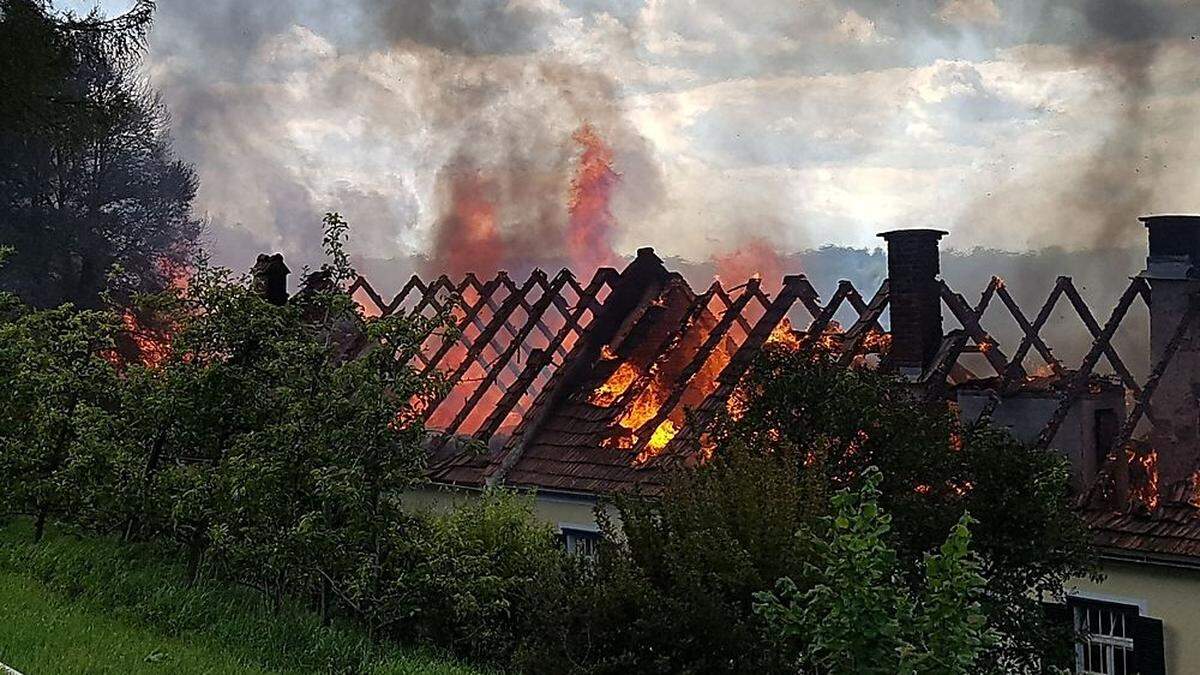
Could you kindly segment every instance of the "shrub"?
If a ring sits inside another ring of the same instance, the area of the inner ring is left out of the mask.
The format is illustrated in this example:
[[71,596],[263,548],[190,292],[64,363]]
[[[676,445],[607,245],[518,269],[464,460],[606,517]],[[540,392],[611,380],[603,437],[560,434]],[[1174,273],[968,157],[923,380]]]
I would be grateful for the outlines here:
[[702,469],[674,474],[660,497],[651,499],[626,496],[615,501],[623,529],[607,524],[597,560],[582,571],[581,581],[559,588],[564,597],[546,598],[544,605],[568,609],[551,610],[537,634],[545,636],[538,654],[526,653],[526,669],[554,672],[554,663],[571,663],[578,672],[666,672],[761,671],[776,665],[776,655],[762,636],[765,628],[753,612],[754,593],[772,587],[778,578],[800,571],[809,556],[807,544],[791,535],[814,517],[813,501],[821,499],[819,486],[798,482],[794,456],[732,448]]
[[926,555],[942,546],[968,510],[972,514],[971,541],[986,590],[978,599],[999,639],[988,642],[989,656],[1010,672],[1034,672],[1046,656],[1065,646],[1065,632],[1045,619],[1039,600],[1061,594],[1065,580],[1091,571],[1092,558],[1086,530],[1071,508],[1062,458],[1022,445],[1000,431],[959,428],[950,411],[914,400],[906,384],[883,374],[843,369],[828,361],[770,349],[755,363],[743,384],[745,414],[722,417],[710,431],[717,453],[708,465],[678,473],[656,499],[618,498],[615,506],[624,529],[608,528],[597,562],[577,588],[565,583],[544,605],[554,608],[542,632],[547,639],[523,652],[529,669],[552,673],[557,662],[576,672],[789,672],[794,665],[767,641],[762,617],[753,612],[755,594],[773,589],[778,579],[789,578],[801,596],[820,581],[819,553],[811,537],[794,538],[795,531],[820,532],[834,491],[862,489],[869,467],[880,466],[877,502],[892,518],[879,543],[895,553],[897,579],[910,593],[919,595],[927,575]]
[[897,554],[887,541],[892,519],[878,506],[880,474],[873,466],[866,473],[859,491],[841,490],[832,499],[833,513],[822,520],[821,534],[809,530],[799,533],[814,544],[815,561],[807,566],[815,582],[804,592],[788,577],[779,580],[776,592],[757,593],[755,611],[763,617],[783,653],[793,654],[798,671],[837,675],[870,674],[961,673],[973,669],[996,636],[989,630],[979,601],[985,588],[979,561],[969,550],[971,517],[964,513],[937,552],[924,555],[922,585],[915,591],[906,585]]
[[394,626],[389,632],[397,637],[434,643],[480,660],[504,663],[512,656],[531,618],[540,612],[538,588],[559,578],[568,562],[552,528],[533,517],[533,499],[501,491],[490,491],[447,512],[413,517],[396,529],[382,587],[390,590],[396,599],[392,601]]

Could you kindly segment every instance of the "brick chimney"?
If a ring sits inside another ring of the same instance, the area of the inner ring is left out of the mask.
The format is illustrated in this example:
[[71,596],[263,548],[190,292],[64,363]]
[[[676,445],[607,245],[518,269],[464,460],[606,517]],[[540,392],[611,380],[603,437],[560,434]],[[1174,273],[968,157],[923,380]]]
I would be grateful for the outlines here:
[[888,243],[889,306],[892,341],[890,356],[893,363],[902,373],[918,374],[933,361],[942,340],[943,334],[938,275],[940,271],[938,241],[948,232],[932,229],[903,229],[878,234]]
[[[1174,334],[1192,299],[1200,290],[1200,216],[1180,215],[1155,215],[1138,218],[1147,226],[1149,245],[1146,270],[1140,274],[1151,286],[1150,319],[1151,366],[1156,363]],[[1157,422],[1151,437],[1153,447],[1157,450],[1160,484],[1167,485],[1190,476],[1200,460],[1200,329],[1192,325],[1162,376],[1152,400],[1152,406]]]
[[255,264],[250,270],[255,291],[263,296],[270,304],[283,305],[288,301],[287,278],[290,272],[284,261],[282,254],[278,253],[273,255],[259,254]]

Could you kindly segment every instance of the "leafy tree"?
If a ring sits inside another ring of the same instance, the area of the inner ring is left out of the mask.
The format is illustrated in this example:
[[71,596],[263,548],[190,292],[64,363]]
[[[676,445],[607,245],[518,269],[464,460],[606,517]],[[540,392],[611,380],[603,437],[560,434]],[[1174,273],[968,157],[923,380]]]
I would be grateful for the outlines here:
[[166,109],[138,74],[138,59],[153,16],[154,2],[141,0],[126,14],[107,20],[94,13],[82,18],[56,14],[44,0],[0,0],[0,137],[0,241],[17,249],[9,265],[0,271],[0,286],[17,291],[29,304],[45,308],[68,302],[87,308],[100,308],[102,291],[108,286],[123,299],[137,292],[154,292],[168,285],[191,254],[203,224],[190,213],[197,182],[192,168],[173,157],[168,133],[169,117]]
[[985,584],[977,558],[969,551],[971,517],[964,513],[936,554],[927,552],[923,560],[923,585],[914,591],[903,579],[903,571],[894,548],[887,542],[892,520],[878,505],[881,474],[871,467],[857,491],[841,490],[832,497],[833,514],[823,519],[823,535],[808,530],[796,534],[810,540],[817,558],[807,566],[815,582],[804,592],[787,576],[779,580],[776,592],[758,592],[755,610],[764,617],[780,648],[794,653],[800,671],[829,674],[964,673],[976,667],[984,651],[997,637],[988,629],[980,603]]
[[[329,263],[308,277],[304,288],[283,306],[269,303],[252,276],[237,277],[200,259],[188,284],[141,298],[129,313],[57,308],[39,311],[0,291],[0,423],[0,474],[17,487],[0,495],[0,513],[29,513],[91,531],[120,532],[128,539],[175,541],[188,563],[188,578],[214,574],[257,589],[277,607],[289,596],[313,601],[328,619],[334,612],[358,619],[372,637],[428,641],[483,660],[504,663],[518,649],[541,610],[541,587],[574,585],[577,568],[557,544],[550,528],[532,517],[532,501],[496,492],[446,514],[411,513],[400,502],[404,490],[424,481],[425,431],[416,413],[425,398],[443,391],[439,377],[421,377],[409,364],[430,331],[448,329],[444,316],[428,320],[399,314],[366,320],[342,289],[353,276],[344,248],[347,226],[337,214],[327,214],[325,242]],[[131,360],[114,348],[123,340],[159,340],[141,350],[144,361]]]
[[927,582],[926,553],[941,547],[967,511],[972,515],[971,543],[985,587],[977,599],[998,639],[988,642],[988,661],[1002,663],[1007,672],[1039,672],[1043,661],[1069,648],[1068,630],[1046,620],[1040,598],[1060,596],[1065,581],[1093,570],[1089,537],[1071,507],[1063,461],[1051,451],[1036,451],[995,430],[959,428],[951,411],[916,400],[907,383],[876,372],[843,369],[825,358],[814,359],[782,349],[768,349],[740,384],[742,403],[708,430],[716,453],[708,465],[679,471],[654,498],[619,497],[614,503],[622,528],[609,528],[590,579],[545,605],[568,608],[550,613],[541,650],[530,648],[529,669],[555,673],[554,662],[575,664],[578,672],[788,672],[794,665],[767,642],[763,617],[753,612],[755,593],[771,590],[779,578],[790,578],[801,595],[819,584],[819,552],[810,538],[791,536],[798,531],[823,532],[822,518],[830,516],[831,493],[860,490],[871,466],[880,467],[877,502],[892,518],[882,540],[895,553],[898,580],[917,598]]
[[1038,671],[1046,658],[1062,655],[1069,645],[1067,630],[1046,618],[1041,601],[1060,596],[1067,579],[1096,573],[1089,533],[1072,507],[1065,460],[1056,451],[1035,449],[992,427],[960,428],[956,415],[945,404],[919,402],[906,382],[874,371],[841,368],[829,358],[808,356],[784,349],[770,349],[754,364],[742,385],[746,403],[743,414],[720,418],[710,432],[718,449],[734,444],[797,455],[801,480],[815,480],[836,489],[859,487],[869,466],[881,469],[879,504],[892,516],[890,538],[909,579],[918,578],[924,553],[942,544],[940,533],[948,532],[968,510],[975,520],[972,539],[986,584],[982,605],[1001,639],[991,652],[1011,672]]
[[4,490],[0,490],[0,513],[25,514],[35,517],[35,537],[41,539],[47,519],[65,516],[82,507],[83,492],[77,481],[89,476],[71,451],[89,430],[96,418],[105,416],[105,408],[111,408],[117,384],[116,370],[104,356],[111,353],[117,328],[113,315],[98,311],[77,311],[68,306],[35,312],[8,293],[0,292],[0,476],[6,477]]
[[204,560],[214,570],[262,590],[279,605],[288,593],[320,592],[327,607],[330,593],[351,594],[343,585],[378,577],[388,529],[400,519],[399,492],[423,479],[424,431],[412,407],[439,387],[437,378],[421,378],[409,364],[424,338],[440,323],[400,314],[366,321],[342,289],[353,276],[344,248],[346,223],[334,213],[326,216],[325,246],[331,263],[311,275],[305,288],[282,307],[268,303],[248,275],[237,279],[200,259],[187,286],[147,299],[140,313],[153,315],[170,333],[169,343],[157,364],[130,367],[119,424],[113,427],[109,456],[121,456],[117,446],[135,449],[126,512],[114,515],[134,537],[171,536],[188,550],[193,575],[200,573]]

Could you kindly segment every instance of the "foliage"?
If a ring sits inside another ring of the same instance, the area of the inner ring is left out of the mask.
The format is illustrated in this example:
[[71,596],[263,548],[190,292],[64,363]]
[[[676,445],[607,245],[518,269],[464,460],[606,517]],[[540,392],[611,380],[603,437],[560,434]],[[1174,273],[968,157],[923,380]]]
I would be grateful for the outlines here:
[[0,241],[17,249],[10,265],[0,271],[0,286],[17,291],[29,304],[44,308],[70,302],[82,307],[100,308],[102,291],[109,287],[124,299],[131,293],[156,291],[166,286],[189,256],[203,225],[190,212],[197,185],[193,169],[172,156],[168,112],[138,73],[138,60],[153,14],[153,1],[140,0],[125,14],[107,21],[94,13],[85,17],[60,16],[43,0],[0,0],[0,147]]
[[395,638],[435,643],[480,661],[507,662],[525,633],[521,628],[543,608],[537,604],[539,586],[558,578],[567,562],[551,528],[533,517],[533,499],[501,491],[490,491],[445,513],[422,514],[394,531],[389,544],[394,554],[386,566],[390,574],[384,586],[392,596],[390,615],[397,623],[390,632]]
[[189,551],[193,577],[205,559],[215,571],[262,590],[279,605],[287,594],[315,592],[346,594],[345,584],[381,569],[382,544],[397,516],[399,492],[422,479],[424,430],[413,412],[413,404],[437,391],[437,379],[420,377],[408,364],[435,322],[399,314],[364,322],[352,300],[341,290],[353,275],[344,253],[345,223],[336,214],[326,216],[326,249],[331,263],[309,277],[307,286],[282,307],[267,302],[247,275],[238,279],[200,259],[187,286],[144,300],[139,312],[168,327],[169,341],[159,361],[128,366],[121,408],[106,433],[97,433],[96,442],[108,447],[100,452],[124,466],[124,509],[110,517],[134,537],[172,536]]
[[924,553],[941,545],[940,534],[952,530],[965,511],[973,514],[972,543],[987,583],[982,606],[1000,637],[992,655],[1011,672],[1036,672],[1042,659],[1067,648],[1069,637],[1061,627],[1046,620],[1041,601],[1059,597],[1067,579],[1095,573],[1094,558],[1086,528],[1072,509],[1065,461],[1056,451],[1035,449],[994,428],[959,428],[955,414],[942,404],[926,404],[914,399],[906,383],[873,371],[842,368],[828,359],[769,349],[753,366],[742,385],[748,399],[743,416],[720,419],[711,432],[718,449],[740,445],[796,455],[801,478],[838,489],[860,487],[866,468],[876,465],[882,472],[879,503],[892,517],[890,539],[908,579],[918,578]]
[[294,601],[276,610],[250,590],[214,580],[187,585],[173,548],[159,543],[127,543],[101,537],[76,537],[51,527],[41,545],[29,544],[29,525],[22,519],[0,528],[0,604],[11,610],[0,624],[0,660],[29,672],[171,672],[402,673],[461,673],[480,672],[436,653],[372,643],[360,628],[342,620],[324,627],[318,615]]
[[431,330],[448,330],[448,317],[391,316],[366,319],[343,290],[354,276],[344,249],[348,226],[338,215],[325,217],[326,266],[307,276],[302,290],[280,306],[266,300],[259,278],[234,275],[199,258],[187,283],[138,300],[132,309],[114,313],[64,307],[36,311],[5,295],[0,362],[6,431],[0,433],[0,468],[19,487],[5,495],[0,513],[33,513],[89,532],[118,533],[128,541],[174,541],[186,561],[186,581],[192,585],[217,577],[257,590],[279,612],[296,600],[314,604],[324,621],[346,616],[360,622],[369,638],[392,638],[437,644],[480,659],[504,662],[517,650],[527,624],[539,613],[540,585],[568,583],[573,567],[549,528],[532,517],[532,501],[496,492],[446,514],[416,514],[403,509],[402,493],[424,481],[425,432],[417,412],[422,401],[445,390],[440,377],[420,375],[410,364]]
[[[784,350],[768,350],[753,367],[742,384],[746,404],[742,415],[728,415],[709,430],[717,451],[712,462],[696,469],[681,469],[654,498],[617,498],[613,508],[624,528],[608,527],[598,559],[578,584],[548,585],[543,640],[521,654],[526,670],[545,672],[787,672],[795,668],[791,656],[814,646],[794,643],[789,651],[773,648],[763,617],[753,611],[755,594],[774,589],[779,579],[788,578],[796,590],[783,601],[797,601],[821,582],[823,554],[813,537],[791,537],[797,531],[829,534],[825,529],[835,491],[861,489],[871,466],[881,467],[872,498],[891,518],[878,540],[894,557],[894,592],[916,599],[928,598],[928,584],[958,584],[965,578],[951,574],[966,566],[983,579],[984,591],[974,597],[996,638],[987,640],[987,661],[1002,663],[1007,672],[1036,671],[1042,659],[1069,645],[1064,629],[1047,621],[1038,599],[1061,594],[1065,580],[1090,572],[1092,557],[1085,529],[1071,511],[1064,467],[1052,452],[1035,451],[994,430],[959,429],[951,412],[915,401],[905,383],[875,372],[850,370]],[[969,510],[972,560],[955,568],[966,531],[958,528]],[[958,647],[918,643],[940,655]],[[929,605],[927,611],[954,612],[953,604]]]
[[47,518],[64,516],[86,507],[82,483],[91,479],[89,463],[72,452],[88,433],[94,419],[113,405],[113,393],[118,382],[115,369],[103,356],[112,348],[116,325],[112,315],[97,311],[76,311],[69,307],[33,312],[6,294],[0,300],[0,374],[0,475],[21,478],[8,481],[0,496],[0,511],[36,516],[36,536],[40,538]]
[[619,497],[613,507],[623,527],[605,520],[605,535],[595,564],[583,570],[579,582],[545,589],[547,616],[535,633],[543,638],[525,654],[525,670],[561,673],[564,662],[581,672],[765,672],[783,665],[765,638],[765,628],[753,612],[753,593],[771,588],[779,577],[797,574],[811,555],[809,544],[790,535],[811,521],[824,499],[821,486],[796,481],[797,469],[793,455],[762,453],[735,446],[698,471],[684,470],[672,475],[660,494],[653,497]]
[[984,650],[996,637],[989,631],[978,599],[983,595],[985,581],[979,571],[980,563],[969,551],[971,518],[965,512],[937,553],[924,555],[924,586],[913,592],[905,581],[897,554],[887,541],[892,519],[878,505],[881,474],[873,467],[866,472],[859,491],[841,490],[832,498],[833,514],[823,519],[824,537],[810,531],[801,533],[813,543],[817,560],[807,566],[816,582],[803,592],[788,576],[779,580],[776,593],[759,592],[756,607],[785,651],[798,650],[796,665],[802,672],[838,673],[963,673],[976,667]]

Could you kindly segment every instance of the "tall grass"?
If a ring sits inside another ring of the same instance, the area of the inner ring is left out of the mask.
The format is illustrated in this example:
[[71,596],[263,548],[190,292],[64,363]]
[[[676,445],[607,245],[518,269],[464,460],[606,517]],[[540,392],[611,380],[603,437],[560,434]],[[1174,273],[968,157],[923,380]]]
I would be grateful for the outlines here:
[[183,566],[175,561],[169,550],[155,544],[124,544],[104,538],[82,538],[52,530],[41,543],[33,543],[30,523],[18,520],[0,527],[0,571],[32,579],[62,599],[130,623],[139,624],[184,641],[211,643],[241,662],[263,669],[281,672],[384,673],[428,673],[463,674],[480,672],[426,651],[373,644],[357,627],[345,624],[322,626],[317,614],[290,602],[277,612],[256,593],[220,583],[204,581],[187,586]]

